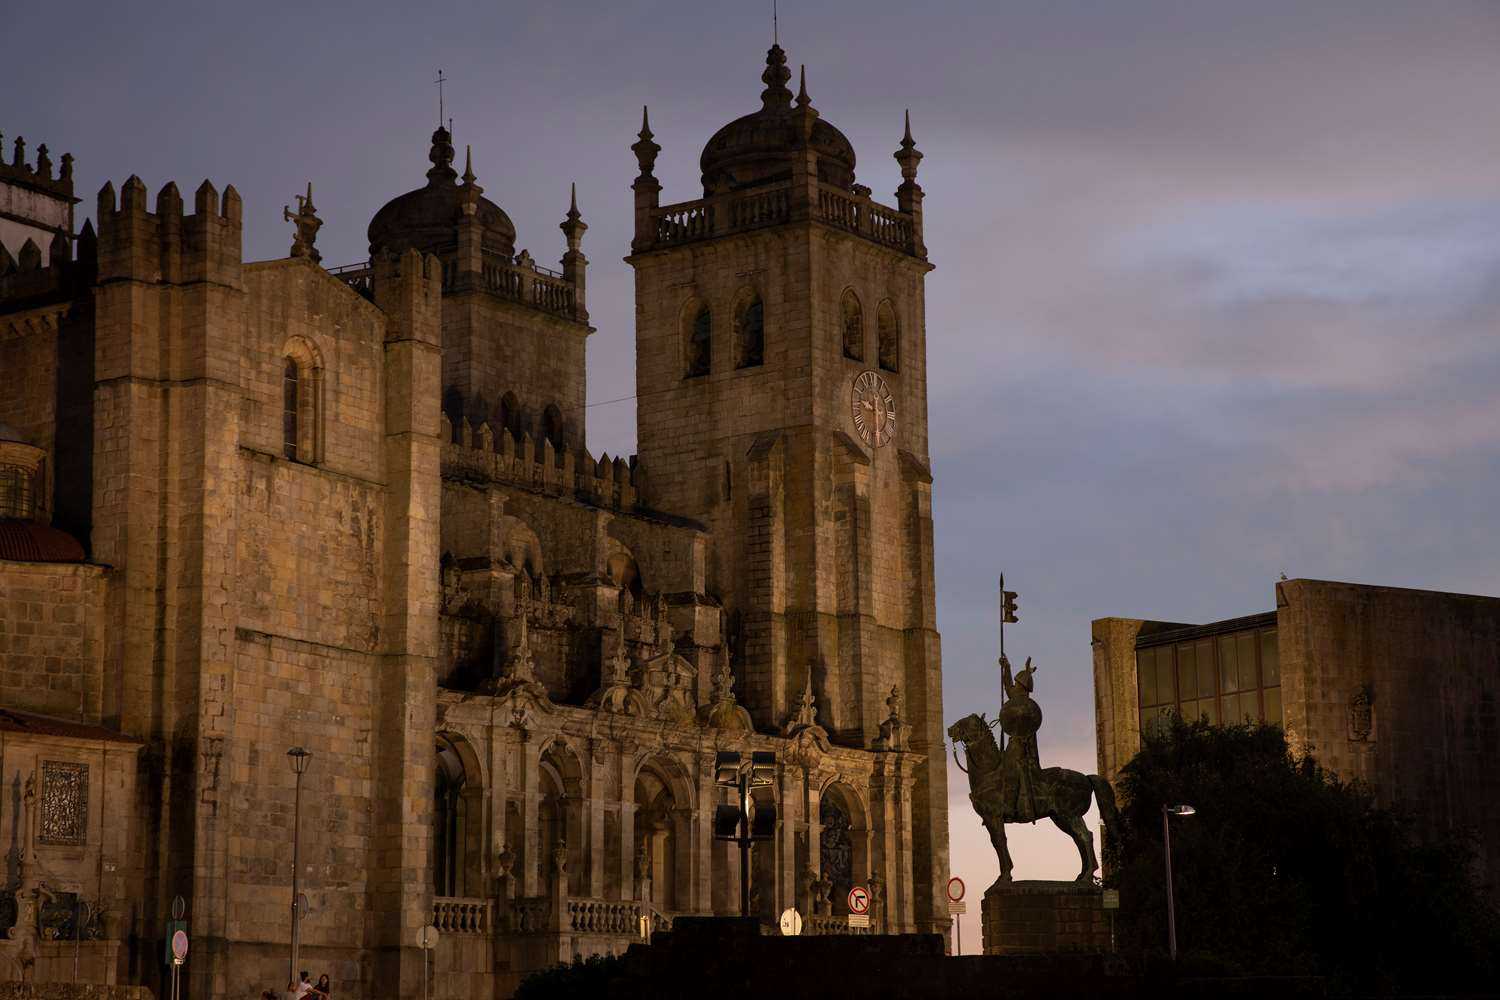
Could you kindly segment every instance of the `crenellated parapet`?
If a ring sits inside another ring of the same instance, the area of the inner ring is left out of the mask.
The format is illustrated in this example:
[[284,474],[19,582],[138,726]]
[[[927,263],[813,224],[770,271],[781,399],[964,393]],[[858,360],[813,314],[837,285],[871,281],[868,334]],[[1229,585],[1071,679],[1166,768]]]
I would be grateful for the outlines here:
[[13,143],[13,155],[8,163],[0,155],[0,183],[8,182],[75,203],[79,200],[74,197],[73,164],[75,159],[68,153],[62,154],[54,176],[54,164],[46,143],[38,145],[33,163],[27,162],[25,137],[17,136]]
[[446,478],[510,484],[552,495],[570,496],[595,506],[618,510],[634,510],[638,504],[637,465],[634,455],[629,460],[604,454],[596,460],[586,449],[557,448],[545,435],[492,429],[488,422],[474,422],[459,416],[457,428],[446,414],[442,418],[442,473]]
[[15,256],[0,244],[0,312],[8,312],[66,299],[86,293],[93,280],[97,262],[97,240],[91,223],[87,221],[77,240],[76,252],[67,236],[59,232],[54,234],[45,253],[33,238],[27,238]]
[[153,211],[144,183],[134,174],[121,185],[118,195],[113,184],[107,182],[98,194],[98,278],[101,283],[122,280],[177,284],[204,281],[239,288],[241,283],[242,243],[242,200],[232,184],[220,194],[213,184],[205,179],[194,194],[194,213],[184,214],[184,202],[175,183],[169,181],[156,195]]

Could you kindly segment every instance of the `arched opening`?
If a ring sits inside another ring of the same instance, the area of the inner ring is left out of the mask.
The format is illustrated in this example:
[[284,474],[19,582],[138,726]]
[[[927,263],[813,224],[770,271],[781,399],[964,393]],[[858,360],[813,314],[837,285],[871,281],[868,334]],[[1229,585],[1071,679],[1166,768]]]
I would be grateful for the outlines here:
[[864,884],[868,879],[868,827],[863,807],[857,795],[846,785],[835,783],[823,792],[820,803],[819,824],[820,872],[834,883],[831,900],[833,915],[847,914],[847,898],[850,888],[856,884]]
[[477,757],[461,737],[441,733],[437,738],[432,839],[432,863],[434,894],[443,897],[477,896],[483,893],[484,863],[483,824],[483,785]]
[[298,461],[299,427],[300,420],[299,403],[299,391],[300,373],[295,359],[288,356],[285,360],[283,375],[283,456],[292,461]]
[[690,312],[685,339],[685,377],[694,377],[708,375],[711,369],[711,315],[707,305],[702,305],[694,312]]
[[764,311],[762,301],[758,295],[753,296],[739,308],[736,321],[737,367],[742,368],[762,365],[764,358]]
[[463,444],[463,434],[466,421],[466,409],[462,393],[455,387],[451,387],[444,392],[442,407],[442,412],[449,420],[451,427],[451,444]]
[[877,314],[878,362],[883,370],[894,372],[899,370],[900,349],[899,344],[899,328],[895,312],[888,299],[880,303]]
[[687,786],[668,761],[648,761],[637,775],[634,788],[636,851],[638,866],[651,881],[649,899],[656,908],[665,912],[677,912],[690,907],[689,817],[691,808]]
[[514,439],[519,439],[521,428],[521,418],[519,401],[513,392],[506,392],[501,398],[498,405],[496,415],[496,424]]
[[559,464],[565,440],[563,417],[559,408],[554,404],[549,404],[543,412],[542,431],[544,438],[551,444]]
[[282,449],[285,459],[310,464],[320,462],[323,454],[322,413],[323,369],[320,355],[313,344],[299,335],[289,339],[283,348],[281,372],[282,390]]
[[555,852],[560,843],[566,846],[565,878],[567,883],[565,891],[578,894],[586,883],[582,768],[578,758],[562,739],[552,741],[540,758],[538,825],[538,855],[542,865],[543,883],[550,885],[554,876]]
[[843,353],[846,358],[862,362],[865,356],[864,345],[864,330],[862,308],[858,298],[852,290],[844,293],[841,306],[842,328],[842,341]]

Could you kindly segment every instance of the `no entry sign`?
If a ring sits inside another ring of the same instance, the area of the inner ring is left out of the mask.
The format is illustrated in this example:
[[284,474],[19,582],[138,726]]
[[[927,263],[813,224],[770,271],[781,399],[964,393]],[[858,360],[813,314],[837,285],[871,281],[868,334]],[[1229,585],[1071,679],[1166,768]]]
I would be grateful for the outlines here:
[[867,889],[861,886],[854,886],[848,894],[848,907],[851,914],[864,914],[868,912],[870,899]]
[[958,876],[952,876],[947,884],[947,894],[950,901],[955,902],[959,902],[964,898],[965,890],[965,884]]

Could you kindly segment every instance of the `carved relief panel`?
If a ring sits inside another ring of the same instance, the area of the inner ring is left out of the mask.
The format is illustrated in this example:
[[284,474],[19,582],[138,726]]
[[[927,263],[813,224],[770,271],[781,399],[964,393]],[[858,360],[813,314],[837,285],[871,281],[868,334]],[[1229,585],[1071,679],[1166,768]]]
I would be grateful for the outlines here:
[[44,760],[41,764],[42,775],[39,817],[38,839],[41,844],[63,846],[82,846],[87,840],[88,764]]

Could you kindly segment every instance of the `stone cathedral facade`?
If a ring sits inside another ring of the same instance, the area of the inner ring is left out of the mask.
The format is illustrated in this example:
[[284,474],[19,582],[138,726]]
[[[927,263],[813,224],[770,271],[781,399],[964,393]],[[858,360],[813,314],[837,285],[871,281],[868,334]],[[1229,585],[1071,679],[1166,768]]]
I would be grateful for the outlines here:
[[300,967],[330,974],[336,992],[388,998],[421,990],[421,927],[442,933],[430,963],[434,997],[506,997],[526,972],[582,954],[615,953],[681,915],[739,913],[739,851],[712,838],[717,751],[772,750],[779,829],[753,853],[750,908],[768,921],[795,905],[814,934],[848,930],[843,899],[854,883],[872,887],[875,930],[946,932],[947,808],[926,411],[922,195],[909,128],[895,155],[902,180],[890,208],[855,181],[854,148],[790,83],[784,52],[770,49],[759,109],[722,127],[702,150],[703,197],[664,204],[648,122],[633,148],[638,457],[593,457],[585,447],[586,223],[569,208],[559,270],[537,264],[441,127],[433,134],[426,182],[374,214],[367,263],[325,269],[314,246],[313,192],[299,201],[297,241],[288,259],[242,261],[242,201],[234,189],[105,185],[92,220],[74,233],[71,161],[0,165],[8,245],[0,256],[0,831],[11,861],[0,907],[0,978],[66,979],[77,949],[91,979],[164,988],[163,937],[174,897],[183,897],[191,942],[187,995],[239,998],[286,984],[292,919],[294,744],[313,753],[302,783]]

